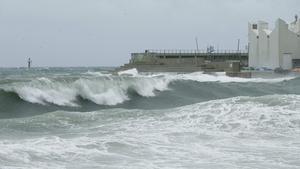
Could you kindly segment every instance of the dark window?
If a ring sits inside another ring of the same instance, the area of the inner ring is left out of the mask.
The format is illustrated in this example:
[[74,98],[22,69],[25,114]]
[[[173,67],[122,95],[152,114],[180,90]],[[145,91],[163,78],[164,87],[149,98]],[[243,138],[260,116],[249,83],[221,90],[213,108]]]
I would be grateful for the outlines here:
[[169,58],[179,58],[179,56],[166,56],[167,60]]
[[252,29],[257,29],[258,25],[257,27],[257,24],[253,24],[252,27]]
[[300,68],[300,59],[293,59],[292,62],[293,64],[293,68]]
[[257,39],[259,39],[259,36],[257,36]]
[[182,56],[182,58],[195,58],[195,56]]

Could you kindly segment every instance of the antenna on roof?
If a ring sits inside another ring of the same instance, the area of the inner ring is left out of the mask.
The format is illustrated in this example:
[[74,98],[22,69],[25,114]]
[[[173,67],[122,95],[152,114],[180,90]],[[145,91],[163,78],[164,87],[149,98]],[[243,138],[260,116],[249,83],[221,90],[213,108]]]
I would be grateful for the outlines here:
[[195,38],[197,53],[199,50],[198,41],[198,37]]
[[237,52],[241,51],[240,50],[240,39],[238,39]]

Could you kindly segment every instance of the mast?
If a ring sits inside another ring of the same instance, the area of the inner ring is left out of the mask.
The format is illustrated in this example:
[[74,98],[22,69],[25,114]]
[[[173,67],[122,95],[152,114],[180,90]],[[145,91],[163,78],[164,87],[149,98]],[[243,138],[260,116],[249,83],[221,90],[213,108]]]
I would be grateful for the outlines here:
[[195,39],[196,43],[196,45],[197,53],[199,51],[198,38],[197,36]]
[[240,48],[240,39],[238,39],[238,42],[237,51],[239,54]]

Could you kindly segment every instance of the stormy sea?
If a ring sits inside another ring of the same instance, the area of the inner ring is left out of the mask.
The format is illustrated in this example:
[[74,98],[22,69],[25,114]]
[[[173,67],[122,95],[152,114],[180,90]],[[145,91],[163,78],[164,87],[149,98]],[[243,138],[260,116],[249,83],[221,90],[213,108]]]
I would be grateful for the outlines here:
[[115,169],[173,169],[178,168],[197,169],[201,168],[216,169],[268,169],[300,169],[300,78],[299,74],[278,75],[271,73],[257,73],[250,79],[226,77],[224,73],[207,74],[200,72],[183,74],[177,73],[139,73],[134,70],[117,74],[113,72],[111,68],[34,68],[29,70],[24,68],[1,68],[0,73],[0,169],[37,169],[41,168],[58,169],[88,169],[92,168]]

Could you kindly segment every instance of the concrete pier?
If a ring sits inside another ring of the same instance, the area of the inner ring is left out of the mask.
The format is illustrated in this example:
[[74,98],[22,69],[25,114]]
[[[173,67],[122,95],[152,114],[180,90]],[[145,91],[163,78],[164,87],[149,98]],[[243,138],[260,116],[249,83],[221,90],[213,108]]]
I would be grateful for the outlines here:
[[174,64],[174,61],[179,64],[183,64],[185,63],[189,64],[193,63],[197,63],[197,60],[205,61],[218,62],[222,62],[230,60],[240,61],[243,65],[247,65],[248,63],[248,53],[247,51],[225,50],[212,52],[208,52],[204,50],[145,50],[145,52],[141,53],[132,53],[131,56],[131,63],[155,63],[159,62],[167,64]]
[[203,50],[145,50],[145,52],[139,53],[132,53],[130,63],[124,65],[119,68],[119,70],[123,70],[127,69],[134,68],[141,72],[189,72],[204,71],[208,72],[227,71],[230,67],[231,62],[238,62],[242,66],[248,66],[248,54],[246,51],[226,50],[210,52]]

